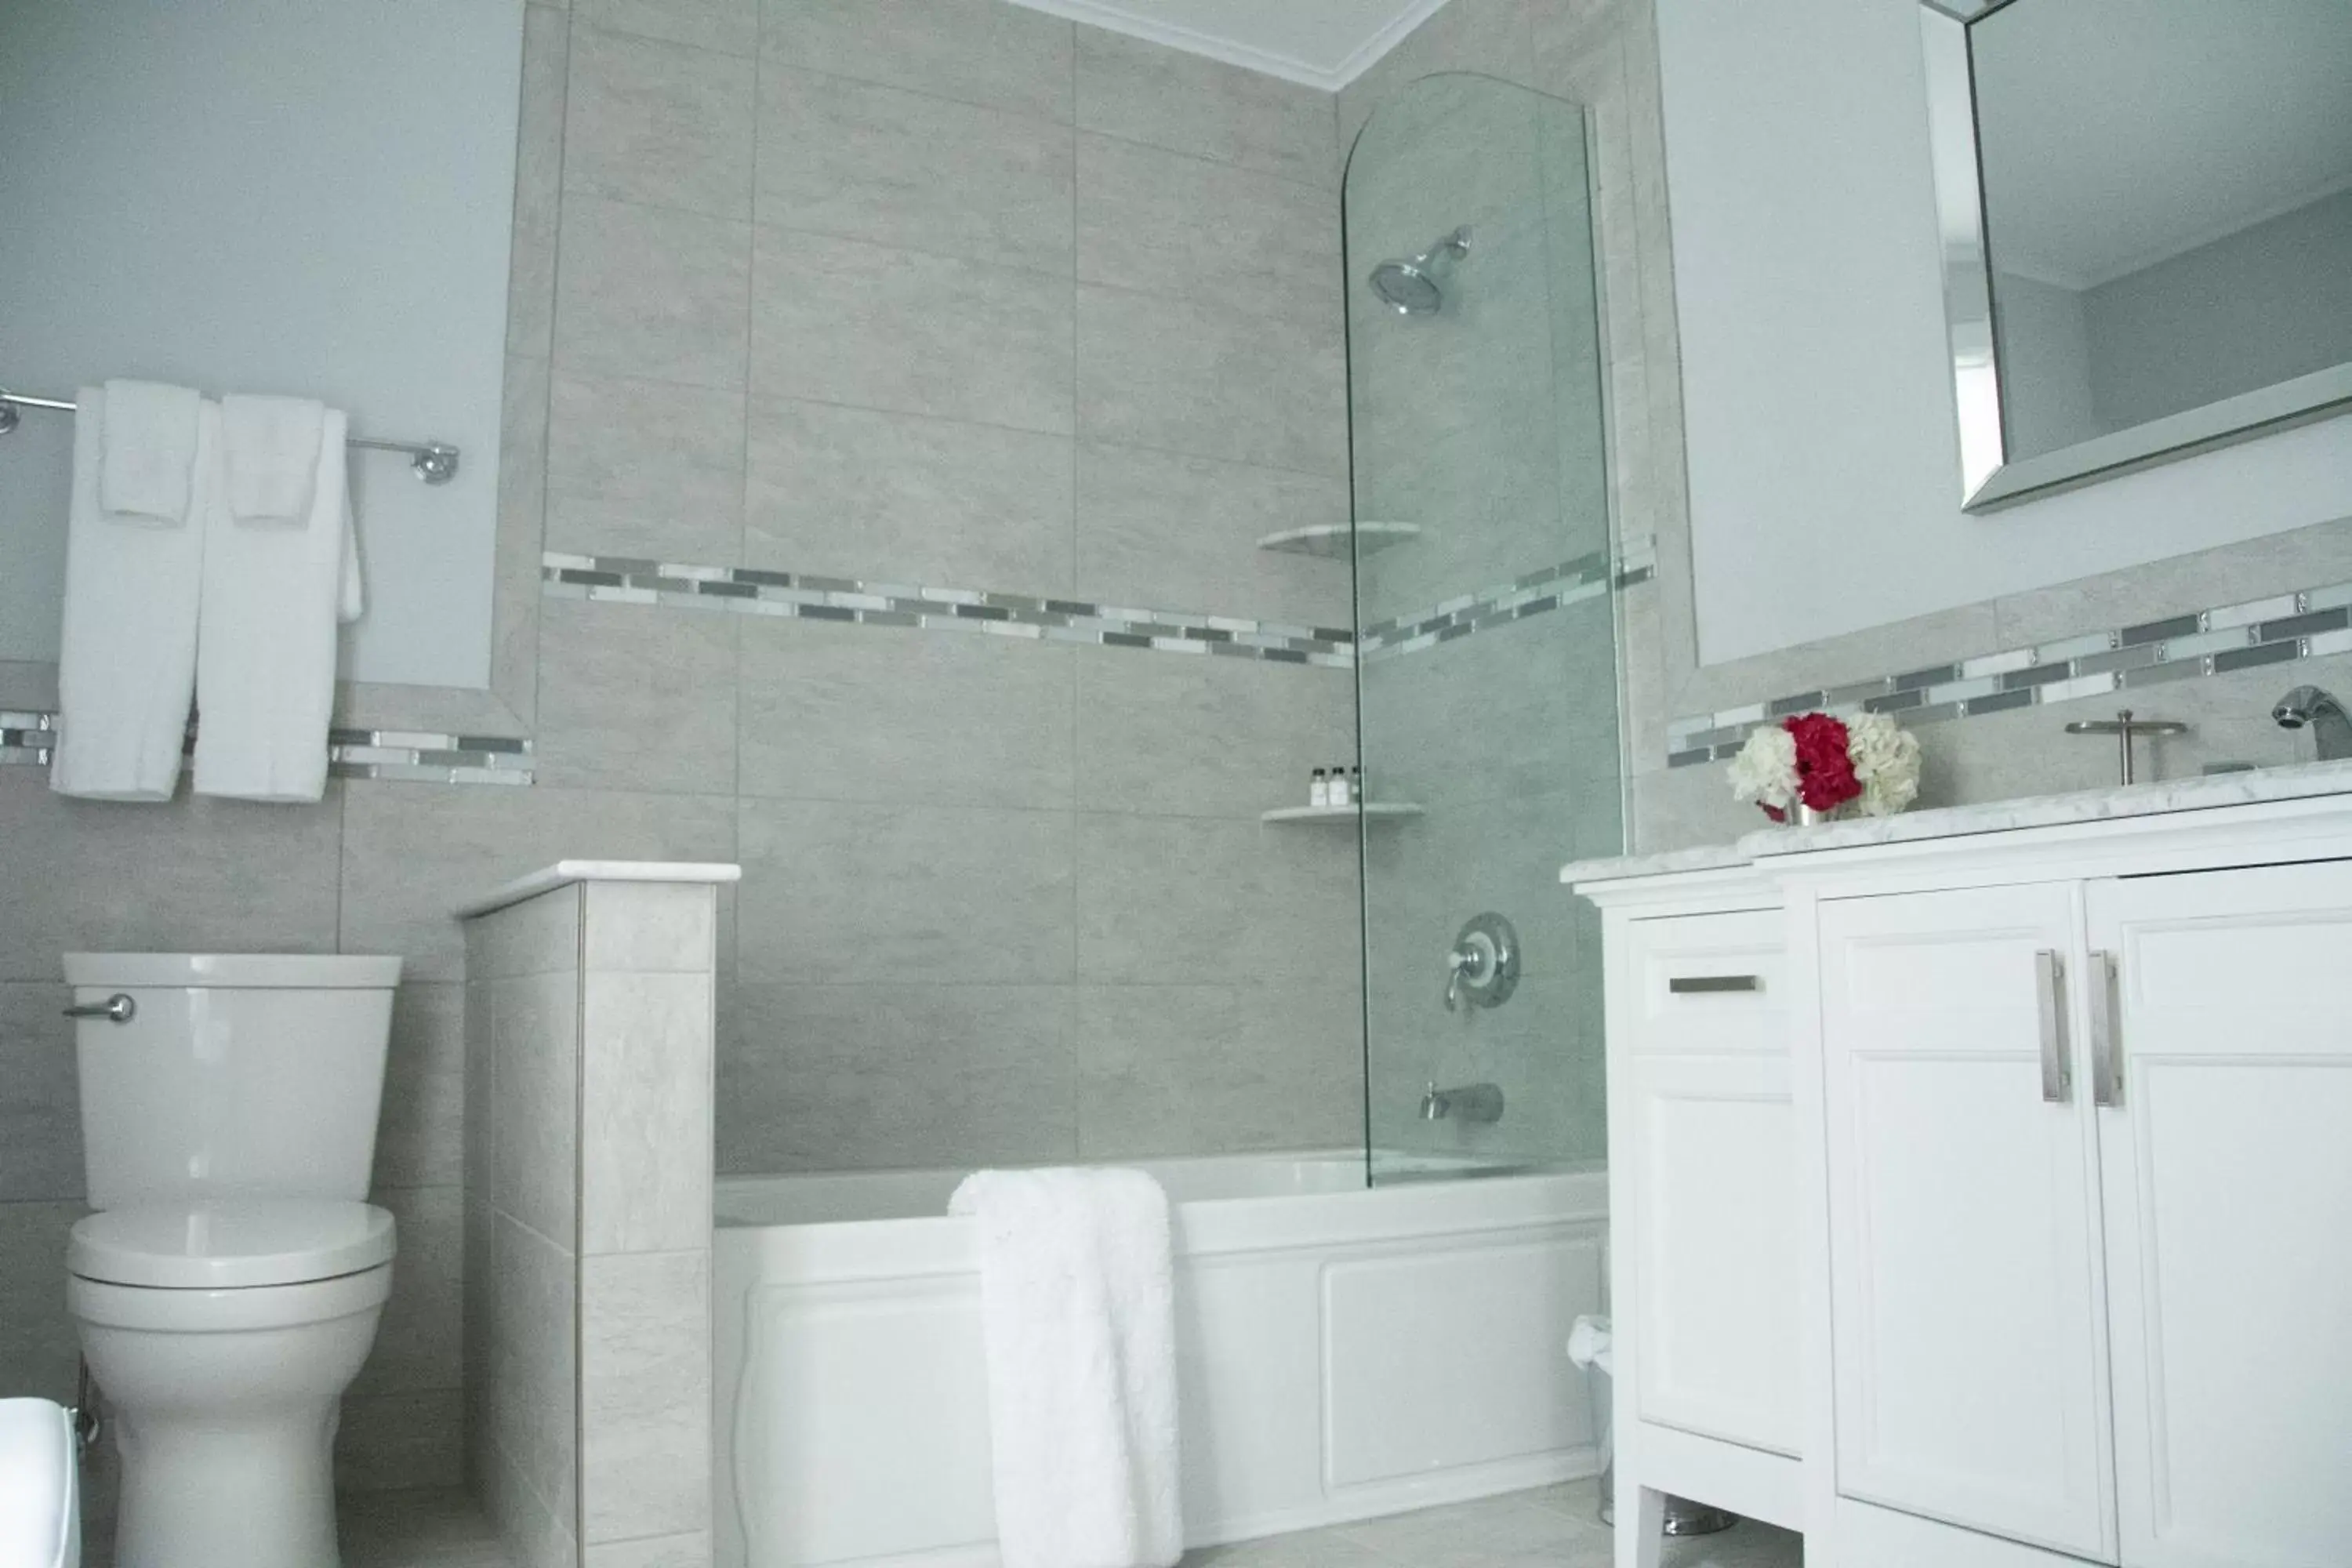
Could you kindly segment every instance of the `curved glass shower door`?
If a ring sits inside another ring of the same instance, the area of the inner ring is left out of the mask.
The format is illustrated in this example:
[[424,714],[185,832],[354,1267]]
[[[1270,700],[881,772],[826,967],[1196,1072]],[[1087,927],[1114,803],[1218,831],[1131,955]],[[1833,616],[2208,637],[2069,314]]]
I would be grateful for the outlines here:
[[1355,142],[1345,186],[1358,614],[1360,760],[1369,806],[1363,825],[1368,1146],[1374,1184],[1594,1163],[1605,1157],[1600,955],[1596,922],[1556,880],[1563,860],[1621,850],[1624,836],[1615,601],[1585,118],[1580,107],[1489,78],[1447,73],[1412,83],[1375,114]]

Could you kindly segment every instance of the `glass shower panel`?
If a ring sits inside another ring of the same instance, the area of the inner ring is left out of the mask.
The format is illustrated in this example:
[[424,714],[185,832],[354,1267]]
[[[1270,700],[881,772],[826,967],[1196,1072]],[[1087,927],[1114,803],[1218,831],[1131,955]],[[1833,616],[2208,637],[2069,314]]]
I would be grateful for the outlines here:
[[1368,1148],[1374,1184],[1594,1163],[1605,1158],[1600,957],[1596,924],[1555,879],[1564,859],[1621,850],[1624,836],[1615,605],[1585,121],[1580,107],[1486,77],[1446,73],[1413,82],[1373,116],[1352,150],[1345,188],[1358,610],[1360,758],[1370,806],[1363,822]]

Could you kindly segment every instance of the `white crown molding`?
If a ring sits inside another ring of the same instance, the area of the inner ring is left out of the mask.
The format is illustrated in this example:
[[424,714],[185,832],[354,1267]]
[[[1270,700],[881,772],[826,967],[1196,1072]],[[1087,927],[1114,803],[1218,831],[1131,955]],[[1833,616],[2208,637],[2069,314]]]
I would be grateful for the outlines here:
[[1334,94],[1363,73],[1445,4],[1448,0],[1405,0],[1395,17],[1335,65],[1320,65],[1171,24],[1139,17],[1106,0],[1012,0],[1013,4],[1214,59]]
[[1448,0],[1409,0],[1391,21],[1347,57],[1332,73],[1336,79],[1333,91],[1360,77],[1438,11]]

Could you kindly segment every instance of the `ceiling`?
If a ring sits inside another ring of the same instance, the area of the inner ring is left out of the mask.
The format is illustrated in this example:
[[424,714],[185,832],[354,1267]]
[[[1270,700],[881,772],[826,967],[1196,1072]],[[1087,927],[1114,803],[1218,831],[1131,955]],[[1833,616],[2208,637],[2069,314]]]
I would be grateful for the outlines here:
[[2090,288],[2352,185],[2352,7],[2343,0],[2261,0],[2255,4],[2184,5],[2176,0],[2020,0],[1971,28],[1985,189],[1995,265],[2067,288]]
[[1215,58],[1331,92],[1353,79],[1444,4],[1446,0],[1013,0],[1017,4]]

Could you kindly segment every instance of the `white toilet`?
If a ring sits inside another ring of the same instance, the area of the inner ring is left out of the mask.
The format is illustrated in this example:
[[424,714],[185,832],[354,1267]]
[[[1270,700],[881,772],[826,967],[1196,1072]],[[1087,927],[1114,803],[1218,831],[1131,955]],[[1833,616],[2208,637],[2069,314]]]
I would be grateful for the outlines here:
[[331,1452],[341,1395],[365,1360],[390,1287],[394,1243],[393,1216],[366,1204],[399,958],[332,956],[74,953],[64,958],[74,995],[88,1197],[97,1212],[74,1226],[68,1247],[68,1302],[119,1445],[121,1468],[116,1568],[335,1568]]

